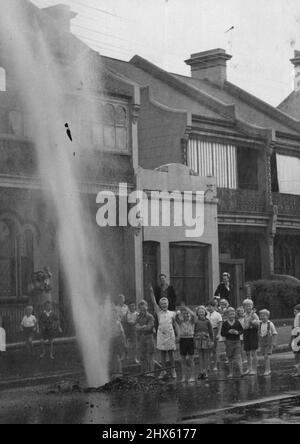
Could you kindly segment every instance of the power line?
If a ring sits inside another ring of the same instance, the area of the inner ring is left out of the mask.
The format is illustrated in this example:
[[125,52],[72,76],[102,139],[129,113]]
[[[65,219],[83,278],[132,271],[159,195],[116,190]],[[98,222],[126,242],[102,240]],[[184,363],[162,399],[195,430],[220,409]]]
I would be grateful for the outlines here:
[[86,30],[86,31],[91,32],[109,37],[123,41],[130,42],[129,40],[123,38],[110,34],[99,31],[89,28],[83,26],[78,24],[72,24],[73,27],[75,27]]
[[75,0],[70,0],[73,2],[81,6],[92,10],[96,10],[97,11],[110,16],[115,17],[122,19],[124,18],[116,14],[110,12],[106,10],[102,9],[92,6],[84,4],[79,1]]

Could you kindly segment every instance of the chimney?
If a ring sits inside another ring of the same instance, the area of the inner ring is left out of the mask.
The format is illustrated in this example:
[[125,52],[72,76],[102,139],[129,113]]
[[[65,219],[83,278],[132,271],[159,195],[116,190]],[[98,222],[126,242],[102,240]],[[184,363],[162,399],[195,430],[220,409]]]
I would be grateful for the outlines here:
[[70,32],[71,26],[71,20],[77,16],[77,13],[76,13],[72,11],[71,10],[69,5],[62,4],[58,4],[53,6],[43,8],[44,13],[45,12],[53,18],[57,23],[60,29],[66,32]]
[[295,91],[299,91],[300,89],[300,51],[296,50],[295,49],[294,57],[291,61],[295,68],[295,85],[294,87]]
[[222,87],[224,83],[227,79],[227,61],[233,57],[226,53],[224,49],[217,48],[215,49],[198,53],[192,54],[190,59],[185,61],[186,64],[191,66],[191,74],[192,78],[201,79],[206,79]]

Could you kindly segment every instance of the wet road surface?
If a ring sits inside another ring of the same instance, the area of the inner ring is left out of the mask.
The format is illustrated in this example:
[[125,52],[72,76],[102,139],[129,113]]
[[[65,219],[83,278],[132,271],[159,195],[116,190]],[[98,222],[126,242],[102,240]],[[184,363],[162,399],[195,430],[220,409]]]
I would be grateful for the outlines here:
[[[290,354],[273,358],[273,374],[271,378],[257,377],[248,377],[241,379],[227,380],[224,373],[211,376],[209,381],[202,381],[192,385],[185,385],[168,382],[139,391],[134,390],[114,391],[107,393],[95,393],[59,392],[48,386],[41,386],[37,388],[28,388],[0,391],[0,424],[130,424],[139,423],[143,424],[158,423],[166,424],[175,423],[243,423],[248,422],[252,423],[266,421],[283,422],[287,423],[300,422],[299,410],[300,406],[300,379],[292,377],[293,369],[293,362]],[[263,404],[255,404],[259,400],[264,400]]]

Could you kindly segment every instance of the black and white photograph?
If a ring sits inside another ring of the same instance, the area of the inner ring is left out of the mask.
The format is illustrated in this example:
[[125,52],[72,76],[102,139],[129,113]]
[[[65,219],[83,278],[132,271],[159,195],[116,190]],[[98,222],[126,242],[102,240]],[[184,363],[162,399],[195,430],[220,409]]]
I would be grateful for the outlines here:
[[300,0],[0,0],[0,424],[33,425],[96,425],[97,439],[136,442],[143,439],[199,441],[201,424],[300,424]]

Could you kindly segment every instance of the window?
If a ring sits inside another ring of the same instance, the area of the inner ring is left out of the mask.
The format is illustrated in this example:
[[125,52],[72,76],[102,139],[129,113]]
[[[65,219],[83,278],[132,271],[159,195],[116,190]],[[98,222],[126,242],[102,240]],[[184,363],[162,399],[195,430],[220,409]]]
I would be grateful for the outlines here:
[[208,296],[208,265],[209,247],[204,245],[194,244],[177,244],[175,243],[170,245],[170,267],[171,283],[174,287],[177,297],[177,302],[179,305],[182,300],[188,305],[198,305],[207,302]]
[[28,285],[31,281],[34,269],[34,233],[33,229],[29,228],[22,233],[19,223],[11,218],[4,218],[0,220],[0,299],[4,300],[17,299],[27,295]]
[[6,90],[6,72],[4,68],[2,67],[0,67],[0,92],[6,92],[7,88]]
[[300,195],[300,158],[276,154],[277,166],[278,178],[279,192],[286,194]]
[[189,168],[193,170],[201,176],[214,176],[217,180],[217,186],[220,188],[224,188],[237,189],[237,151],[235,146],[231,145],[211,142],[198,139],[190,139],[188,143],[188,151],[187,155]]
[[239,147],[237,150],[237,159],[238,181],[238,186],[240,189],[257,190],[258,188],[258,159],[256,150],[254,149]]
[[106,149],[116,151],[128,151],[127,128],[127,112],[126,108],[120,105],[106,104],[104,107],[104,114],[103,118],[104,124],[104,145]]

